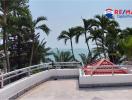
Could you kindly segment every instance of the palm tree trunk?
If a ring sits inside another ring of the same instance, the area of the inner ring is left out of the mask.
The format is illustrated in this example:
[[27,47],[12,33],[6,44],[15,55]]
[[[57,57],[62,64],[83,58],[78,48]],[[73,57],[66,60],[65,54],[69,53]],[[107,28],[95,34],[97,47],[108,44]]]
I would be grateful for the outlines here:
[[8,39],[8,35],[6,31],[7,17],[6,13],[7,13],[6,9],[7,11],[6,5],[6,1],[4,1],[4,24],[5,24],[3,28],[3,37],[4,35],[3,40],[3,44],[5,56],[6,65],[6,69],[9,73],[10,69],[10,65],[8,52],[7,45]]
[[[6,50],[7,52],[6,53],[7,59],[6,57],[7,61],[7,67],[8,65],[7,69],[8,67],[8,72],[12,71],[11,70],[10,66],[10,62],[9,58],[8,49]],[[6,41],[8,40],[7,38]]]
[[70,39],[71,46],[71,50],[73,57],[74,61],[75,60],[74,51],[73,50],[73,46],[72,39]]
[[91,54],[90,48],[88,43],[87,40],[86,31],[85,33],[85,42],[87,46],[89,54],[90,53]]
[[103,36],[102,41],[102,46],[105,59],[107,58],[105,51],[104,42],[104,37],[105,39],[104,32],[104,28],[102,31]]
[[3,46],[5,57],[5,72],[7,72],[7,66],[8,68],[7,61],[7,52],[6,49],[7,51],[6,47],[6,43],[5,36],[6,38],[5,34],[4,29],[3,27]]
[[99,49],[98,44],[96,39],[95,38],[96,47],[97,45],[97,50],[99,54],[100,59],[101,57],[101,56],[99,52]]
[[7,44],[8,39],[5,27],[3,27],[3,37],[4,35],[3,40],[3,44],[5,56],[6,66],[6,72],[9,72],[10,70],[10,66],[9,57],[8,53]]
[[106,59],[107,57],[106,56],[104,44],[104,40],[102,38],[102,45],[104,56]]
[[21,45],[21,39],[20,34],[17,35],[18,37],[17,43],[18,41],[17,48],[17,62],[18,66],[16,67],[21,68],[21,49],[20,51]]
[[31,53],[29,66],[33,65],[32,64],[33,57],[34,49],[34,38],[32,42],[32,46]]

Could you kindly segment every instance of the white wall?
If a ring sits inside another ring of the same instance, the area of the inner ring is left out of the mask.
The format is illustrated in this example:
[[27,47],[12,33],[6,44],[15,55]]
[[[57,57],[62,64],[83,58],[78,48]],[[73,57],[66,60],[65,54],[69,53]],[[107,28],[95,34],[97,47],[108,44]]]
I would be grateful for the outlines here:
[[60,76],[64,77],[62,76],[67,77],[69,76],[70,77],[71,76],[75,77],[78,76],[79,78],[79,69],[56,69],[58,70],[54,70],[54,76],[59,76],[62,77]]
[[98,85],[103,84],[105,85],[110,84],[119,84],[128,83],[132,83],[132,74],[116,74],[114,75],[92,75],[94,76],[87,75],[79,76],[79,81],[80,85],[89,85],[93,84],[94,85],[95,84],[96,85],[100,84]]
[[6,100],[11,97],[15,95],[21,91],[30,87],[31,86],[32,86],[42,81],[49,79],[50,77],[57,76],[74,76],[78,75],[79,77],[79,73],[78,69],[53,69],[49,70],[35,74],[28,77],[26,77],[20,80],[10,84],[1,89],[0,90],[0,100]]

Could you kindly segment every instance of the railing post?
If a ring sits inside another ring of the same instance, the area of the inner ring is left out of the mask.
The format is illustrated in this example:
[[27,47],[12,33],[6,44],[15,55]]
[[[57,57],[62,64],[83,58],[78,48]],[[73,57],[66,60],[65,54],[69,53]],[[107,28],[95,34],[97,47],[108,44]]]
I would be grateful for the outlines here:
[[1,88],[5,87],[4,86],[4,80],[3,73],[0,75],[2,75],[1,80]]
[[49,64],[47,63],[45,67],[49,70]]
[[49,70],[48,65],[47,63],[43,63],[43,65],[42,65],[44,69],[45,71],[45,69]]
[[44,71],[46,67],[46,64],[44,63],[41,65],[42,67]]
[[114,66],[112,66],[112,75],[114,75]]
[[29,68],[27,69],[28,73],[28,76],[32,75],[31,74],[31,69]]
[[81,61],[79,64],[79,68],[81,68],[83,66],[84,67],[83,63]]
[[91,76],[93,76],[93,68],[92,66]]

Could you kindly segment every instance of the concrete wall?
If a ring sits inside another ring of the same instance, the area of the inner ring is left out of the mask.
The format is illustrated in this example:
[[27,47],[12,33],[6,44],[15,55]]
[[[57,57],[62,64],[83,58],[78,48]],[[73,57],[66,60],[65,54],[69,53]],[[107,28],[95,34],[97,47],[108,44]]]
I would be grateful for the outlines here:
[[67,77],[74,76],[72,77],[77,76],[79,77],[79,73],[78,69],[52,69],[50,70],[49,70],[35,74],[28,77],[26,77],[20,80],[10,84],[1,89],[0,90],[0,100],[8,100],[8,98],[9,98],[16,95],[16,96],[24,93],[26,91],[33,87],[33,86],[45,81],[46,81],[52,77],[56,76],[61,77],[65,77],[65,76]]
[[100,86],[112,86],[116,85],[114,86],[118,85],[116,86],[123,85],[132,85],[132,74],[116,74],[114,75],[92,75],[94,76],[87,75],[79,76],[79,83],[80,87],[85,87]]
[[79,77],[79,69],[56,69],[58,70],[54,70],[54,75],[53,76],[60,78],[68,78]]

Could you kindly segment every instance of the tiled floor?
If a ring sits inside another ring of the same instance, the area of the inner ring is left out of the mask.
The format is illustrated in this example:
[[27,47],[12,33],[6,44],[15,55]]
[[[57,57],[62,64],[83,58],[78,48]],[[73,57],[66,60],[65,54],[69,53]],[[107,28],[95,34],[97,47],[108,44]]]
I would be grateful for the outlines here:
[[81,88],[81,90],[78,86],[78,80],[74,79],[65,79],[63,80],[54,80],[48,81],[34,88],[17,99],[18,100],[132,100],[132,87],[117,87],[93,88]]

